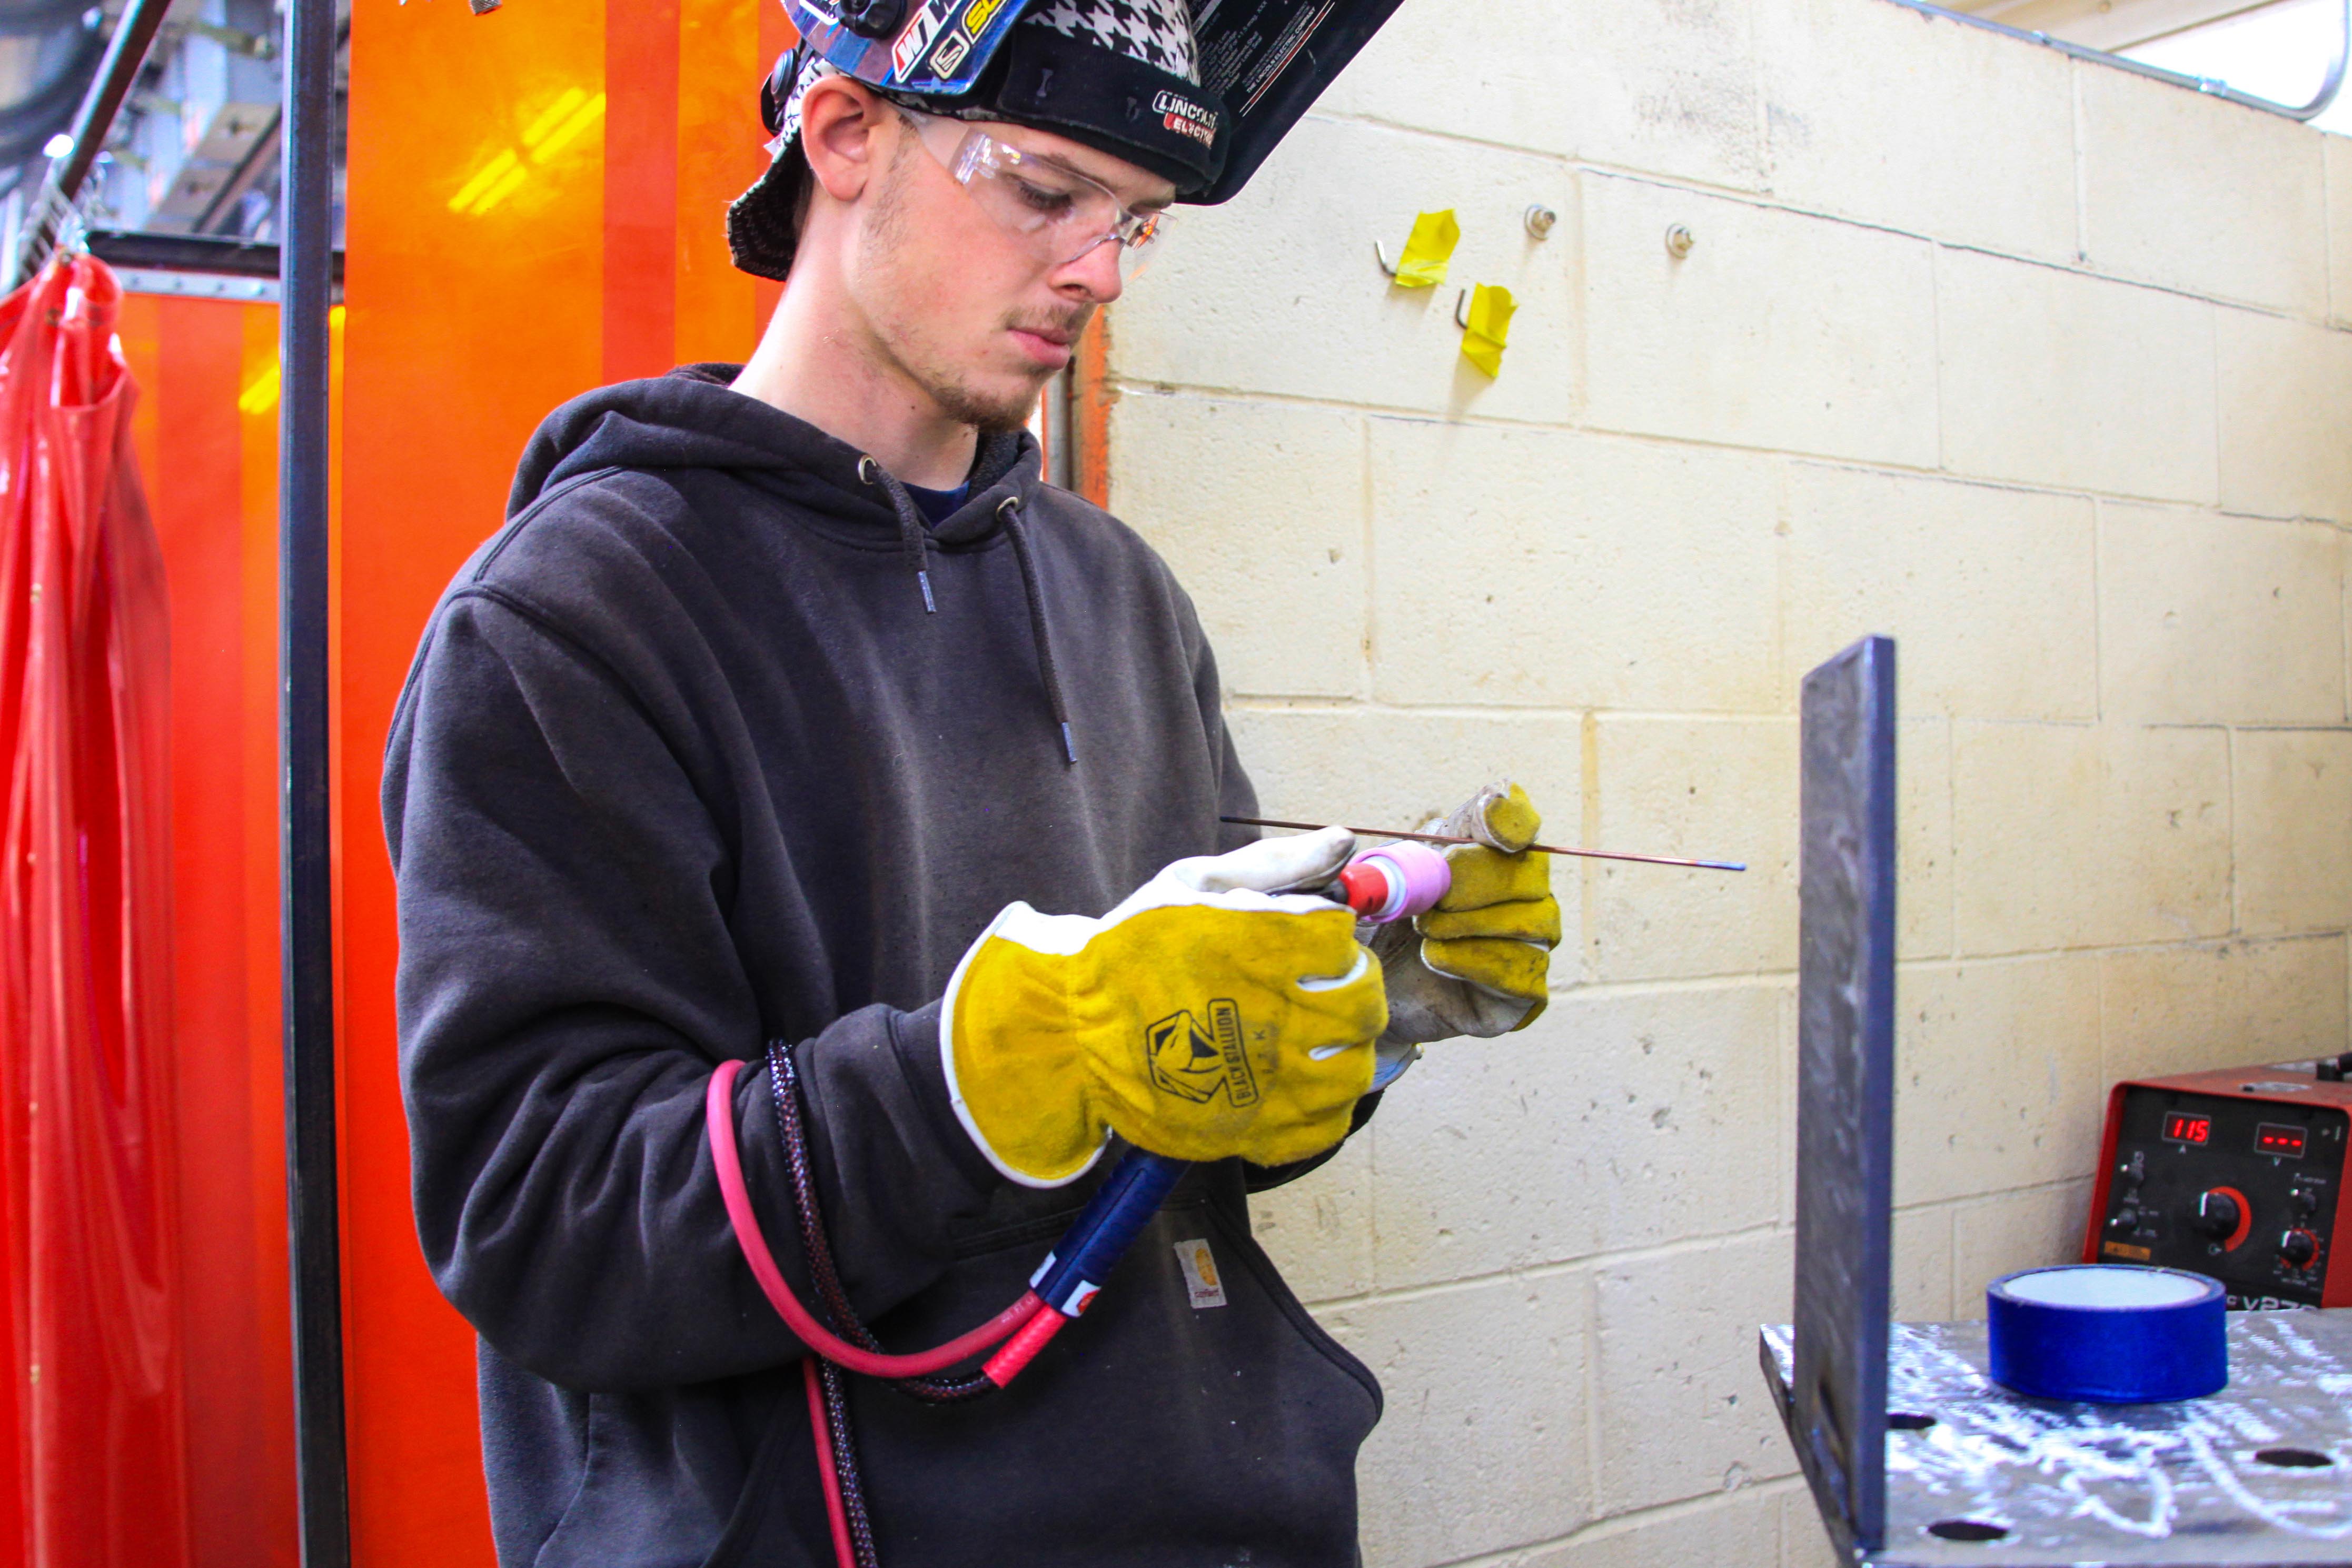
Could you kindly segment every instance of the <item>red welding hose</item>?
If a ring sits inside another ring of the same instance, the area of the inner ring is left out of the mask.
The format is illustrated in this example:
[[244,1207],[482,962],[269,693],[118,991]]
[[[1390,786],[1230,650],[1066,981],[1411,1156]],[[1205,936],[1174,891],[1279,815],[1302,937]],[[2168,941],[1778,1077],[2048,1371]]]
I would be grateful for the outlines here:
[[1034,1314],[984,1363],[984,1375],[999,1388],[1007,1386],[1070,1319],[1058,1311],[1046,1307]]
[[783,1279],[763,1237],[741,1171],[732,1115],[732,1086],[745,1063],[732,1059],[719,1066],[706,1091],[707,1131],[723,1198],[737,1241],[764,1294],[795,1335],[811,1350],[853,1373],[887,1378],[924,1376],[964,1362],[1005,1340],[1039,1310],[1043,1303],[1032,1290],[987,1323],[930,1351],[900,1355],[869,1352],[831,1333],[803,1307]]
[[804,1356],[802,1364],[817,1462],[838,1568],[857,1568],[834,1454],[816,1359]]

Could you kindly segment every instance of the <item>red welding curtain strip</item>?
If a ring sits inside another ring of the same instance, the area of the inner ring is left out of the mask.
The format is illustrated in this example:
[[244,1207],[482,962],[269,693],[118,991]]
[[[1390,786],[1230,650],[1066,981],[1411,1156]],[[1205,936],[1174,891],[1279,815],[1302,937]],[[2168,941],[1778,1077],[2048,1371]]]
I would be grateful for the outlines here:
[[169,802],[165,765],[168,637],[162,563],[131,456],[130,416],[135,393],[114,333],[121,290],[108,268],[90,257],[61,257],[0,305],[0,1230],[5,1231],[8,1399],[0,1408],[0,1456],[16,1480],[5,1501],[28,1568],[181,1568],[187,1557],[169,1050]]

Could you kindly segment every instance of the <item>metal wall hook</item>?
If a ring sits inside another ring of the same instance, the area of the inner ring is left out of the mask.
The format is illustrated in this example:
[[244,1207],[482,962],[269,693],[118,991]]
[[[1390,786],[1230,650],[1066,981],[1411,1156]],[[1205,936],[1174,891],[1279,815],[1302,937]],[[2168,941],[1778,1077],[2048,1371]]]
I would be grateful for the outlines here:
[[1465,331],[1469,331],[1468,307],[1470,296],[1470,289],[1465,289],[1458,293],[1455,318],[1460,328]]
[[1372,247],[1375,252],[1376,261],[1384,274],[1392,279],[1398,276],[1397,267],[1387,259],[1382,242],[1376,238],[1372,242]]

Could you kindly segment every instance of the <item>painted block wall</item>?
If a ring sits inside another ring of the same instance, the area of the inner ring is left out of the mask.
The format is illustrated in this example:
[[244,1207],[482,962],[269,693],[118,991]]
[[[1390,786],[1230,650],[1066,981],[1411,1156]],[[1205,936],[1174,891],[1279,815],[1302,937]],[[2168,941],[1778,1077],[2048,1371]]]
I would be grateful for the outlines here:
[[[1549,1015],[1519,1037],[1437,1046],[1334,1166],[1262,1205],[1263,1236],[1321,1320],[1381,1373],[1389,1405],[1361,1464],[1369,1564],[1811,1566],[1827,1556],[1755,1364],[1754,1326],[1787,1314],[1790,1254],[1798,685],[1805,669],[1864,632],[1901,639],[1903,882],[1896,1310],[1914,1320],[1976,1315],[1993,1274],[2068,1257],[2082,1222],[2105,1087],[2116,1078],[2344,1050],[2352,898],[2352,728],[2347,728],[2344,531],[2352,510],[2352,145],[2277,119],[1870,0],[1560,0],[1494,9],[1469,31],[1440,0],[1412,0],[1239,201],[1186,216],[1167,256],[1111,313],[1111,503],[1176,565],[1219,649],[1233,719],[1269,815],[1405,825],[1508,773],[1570,842],[1748,859],[1746,878],[1559,865],[1567,928]],[[1445,288],[1393,289],[1373,264],[1422,209],[1451,206],[1465,233]],[[1503,374],[1491,384],[1456,353],[1455,286],[1507,283],[1521,303]],[[1560,216],[1541,241],[1520,220],[1538,202]]]

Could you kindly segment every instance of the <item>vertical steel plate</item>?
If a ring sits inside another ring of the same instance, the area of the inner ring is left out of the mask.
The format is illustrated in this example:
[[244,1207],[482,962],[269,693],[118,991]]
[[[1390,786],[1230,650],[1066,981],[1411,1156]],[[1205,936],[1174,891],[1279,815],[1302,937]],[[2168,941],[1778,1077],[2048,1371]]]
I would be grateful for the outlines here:
[[1826,1524],[1847,1562],[1883,1544],[1885,1507],[1885,1443],[1889,1304],[1895,955],[1895,643],[1870,637],[1811,671],[1802,688],[1800,1037],[1792,1436]]

